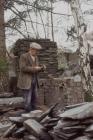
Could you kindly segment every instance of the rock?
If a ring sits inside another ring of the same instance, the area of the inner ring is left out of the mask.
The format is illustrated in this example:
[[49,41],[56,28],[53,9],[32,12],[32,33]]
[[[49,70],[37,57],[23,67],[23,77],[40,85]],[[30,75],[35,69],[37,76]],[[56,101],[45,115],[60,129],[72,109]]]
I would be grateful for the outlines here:
[[51,117],[52,115],[53,117],[53,112],[56,107],[57,107],[58,103],[56,103],[52,106],[39,117],[38,118],[39,123],[41,121],[47,116]]
[[9,117],[9,120],[12,122],[16,124],[23,125],[23,123],[25,119],[21,117]]
[[39,137],[42,132],[42,131],[44,128],[41,124],[36,121],[32,119],[28,119],[30,120],[26,120],[24,123],[25,128],[32,134],[34,134],[34,136]]
[[13,137],[15,137],[19,138],[23,137],[25,131],[26,131],[25,127],[22,127],[20,128],[13,133]]
[[27,135],[29,136],[26,136],[22,139],[25,140],[39,140],[39,139],[31,135]]
[[9,98],[14,96],[14,94],[12,93],[7,93],[3,92],[5,93],[0,93],[0,98]]
[[39,137],[40,139],[41,140],[53,140],[49,134],[48,132],[42,131],[42,132]]
[[90,134],[93,136],[93,124],[91,124],[85,131],[85,133]]
[[5,130],[5,133],[3,135],[4,139],[6,137],[8,137],[13,133],[16,128],[16,125],[14,123],[13,126],[12,124],[6,132]]
[[26,128],[30,133],[31,134],[32,134],[36,137],[41,139],[41,140],[45,139],[43,140],[51,140],[51,139],[50,135],[46,132],[43,130],[45,130],[44,126],[43,126],[39,123],[36,121],[32,119],[30,119],[24,122],[25,129]]
[[41,122],[41,124],[45,124],[49,122],[50,118],[51,117],[46,116]]
[[74,82],[81,82],[81,76],[80,75],[76,75],[75,77],[74,75]]
[[86,104],[88,102],[86,102],[82,103],[73,105],[66,106],[65,109],[66,110],[75,108]]
[[[79,137],[73,140],[91,140],[86,136]],[[91,139],[92,140],[92,139]]]
[[12,98],[0,98],[0,108],[5,107],[3,108],[8,107],[23,107],[23,105],[24,101],[22,97],[16,97]]
[[76,119],[84,119],[89,117],[93,117],[93,102],[89,103],[87,103],[81,106],[71,109],[70,109],[59,115],[59,117],[63,118]]
[[53,129],[53,126],[54,128],[57,124],[57,122],[52,122],[54,123],[45,124],[44,126],[46,129],[48,131],[52,129]]
[[26,114],[22,114],[22,116],[24,119],[28,119],[35,118],[33,119],[40,117],[43,112],[44,111],[38,110],[34,110],[36,111],[31,111],[31,112]]
[[5,124],[4,126],[1,122],[0,124],[0,135],[2,135],[6,130],[10,128],[11,124],[12,123]]

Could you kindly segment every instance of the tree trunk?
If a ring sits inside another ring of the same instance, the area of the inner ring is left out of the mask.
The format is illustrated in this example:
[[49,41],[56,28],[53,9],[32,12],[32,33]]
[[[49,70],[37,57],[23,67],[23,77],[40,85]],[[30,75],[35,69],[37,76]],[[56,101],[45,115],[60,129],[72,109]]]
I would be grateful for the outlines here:
[[[5,33],[4,20],[4,0],[0,0],[0,61],[5,60],[6,60],[6,51],[5,38]],[[7,75],[5,71],[4,73],[0,71],[0,93],[2,90],[6,90],[7,84],[8,83],[7,80]]]
[[6,56],[6,52],[5,49],[6,51],[5,42],[5,34],[4,21],[4,0],[0,0],[0,57],[4,57],[3,58]]
[[87,28],[84,22],[80,5],[79,0],[71,0],[70,3],[71,8],[75,23],[76,30],[77,32],[77,36],[79,48],[80,63],[81,71],[82,71],[81,75],[82,79],[82,83],[85,93],[87,93],[89,95],[93,95],[92,81],[91,78],[90,64],[89,53],[89,47],[86,35],[86,30]]
[[54,25],[53,20],[53,12],[52,14],[53,10],[53,0],[51,0],[51,27],[52,39],[54,42],[54,26],[53,23]]

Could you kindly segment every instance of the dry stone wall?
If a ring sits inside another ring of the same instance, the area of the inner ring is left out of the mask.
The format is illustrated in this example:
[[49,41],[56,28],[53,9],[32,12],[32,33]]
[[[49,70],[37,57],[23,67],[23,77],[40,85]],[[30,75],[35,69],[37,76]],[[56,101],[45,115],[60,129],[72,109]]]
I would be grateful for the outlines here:
[[40,104],[44,104],[49,106],[55,104],[53,103],[59,102],[62,107],[67,106],[65,105],[70,105],[84,102],[84,93],[82,88],[81,83],[80,81],[75,81],[72,79],[67,78],[69,79],[67,79],[56,78],[52,79],[42,79],[39,81],[40,85],[38,95],[39,93],[39,98],[38,100]]
[[[43,48],[39,54],[40,63],[43,64],[44,64],[47,66],[47,70],[45,73],[41,73],[40,76],[39,85],[38,96],[38,100],[39,104],[43,105],[47,105],[49,106],[57,102],[60,102],[61,106],[69,105],[83,102],[84,100],[84,96],[82,86],[80,81],[74,81],[73,78],[65,78],[67,79],[59,78],[54,78],[52,77],[57,77],[56,73],[57,73],[58,68],[57,53],[57,46],[55,42],[51,42],[51,41],[47,39],[48,40],[42,39],[37,40],[35,39],[20,39],[15,43],[14,52],[18,57],[18,59],[16,63],[17,65],[17,67],[19,67],[18,64],[21,53],[22,54],[28,51],[29,47],[29,45],[31,42],[35,42],[39,43],[42,47]],[[53,75],[49,77],[48,75],[52,75],[51,74]]]
[[18,58],[17,62],[17,66],[18,68],[18,64],[20,56],[20,55],[28,51],[29,49],[29,45],[31,42],[35,42],[39,43],[42,47],[42,49],[39,54],[38,57],[39,55],[39,60],[40,64],[45,64],[47,68],[47,70],[45,72],[40,74],[40,78],[47,78],[49,74],[56,75],[57,69],[58,71],[58,67],[57,52],[57,45],[56,43],[51,41],[47,39],[37,39],[39,40],[35,39],[20,39],[15,43],[14,52],[16,56],[17,54]]

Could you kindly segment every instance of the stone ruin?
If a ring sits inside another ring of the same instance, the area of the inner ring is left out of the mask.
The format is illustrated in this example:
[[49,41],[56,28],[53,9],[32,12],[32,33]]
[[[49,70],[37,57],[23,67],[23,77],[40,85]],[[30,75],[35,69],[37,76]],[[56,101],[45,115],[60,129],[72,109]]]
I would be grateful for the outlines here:
[[[55,103],[56,102],[60,102],[63,107],[66,105],[70,105],[72,104],[84,102],[84,95],[81,83],[81,81],[74,81],[73,78],[69,78],[69,77],[66,79],[61,78],[61,76],[57,74],[58,68],[57,51],[57,45],[56,43],[49,40],[42,39],[36,40],[38,39],[19,39],[15,44],[14,51],[15,55],[19,56],[18,57],[17,64],[17,69],[19,70],[18,62],[19,62],[20,55],[28,51],[29,47],[29,43],[32,42],[36,42],[40,44],[43,48],[39,54],[40,63],[43,64],[44,64],[47,66],[47,70],[45,73],[41,73],[40,75],[39,82],[40,87],[39,90],[39,100],[38,100],[40,105],[45,105],[49,106]],[[53,76],[48,76],[51,75]]]
[[[37,39],[39,40],[35,39],[20,39],[15,43],[14,52],[17,57],[18,55],[18,61],[16,61],[19,62],[19,59],[20,55],[28,51],[29,49],[29,45],[31,42],[35,42],[40,44],[41,45],[43,49],[40,51],[39,56],[39,60],[40,64],[45,64],[47,68],[46,72],[42,73],[40,73],[40,78],[47,78],[49,74],[51,74],[55,76],[57,72],[58,68],[57,52],[57,45],[56,43],[51,41],[47,39],[48,40],[44,39]],[[17,67],[18,67],[18,63],[17,63]]]

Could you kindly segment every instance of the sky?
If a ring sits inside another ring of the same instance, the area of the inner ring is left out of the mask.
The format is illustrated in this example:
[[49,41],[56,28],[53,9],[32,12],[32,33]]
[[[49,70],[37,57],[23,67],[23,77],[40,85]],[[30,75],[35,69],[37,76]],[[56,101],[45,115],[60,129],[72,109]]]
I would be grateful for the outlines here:
[[[74,20],[72,16],[53,15],[54,27],[54,38],[56,43],[57,41],[58,47],[71,48],[74,50],[76,49],[74,43],[73,41],[73,45],[70,40],[67,40],[67,36],[66,32],[68,28],[72,26],[70,25],[74,25]],[[82,3],[82,0],[81,1],[81,7],[83,14],[84,12],[87,13],[83,15],[84,17],[85,23],[87,24],[88,28],[88,32],[92,31],[93,29],[93,15],[89,15],[89,12],[92,8],[93,10],[93,2],[89,0],[84,0]],[[53,4],[54,9],[53,12],[65,14],[72,14],[71,11],[69,4],[65,3],[67,2],[60,1],[62,2],[57,2]],[[18,38],[24,38],[17,32],[11,32],[11,30],[6,30],[6,44],[7,48],[11,48]],[[34,37],[35,34],[34,33],[32,30],[31,23],[29,23],[31,22],[27,23],[28,32],[30,37]],[[9,10],[5,12],[5,21],[6,21],[11,18],[14,14],[10,11]],[[41,38],[44,38],[44,31],[41,25],[39,25],[37,26],[39,34]],[[47,22],[47,13],[45,12],[43,13],[41,13],[45,24],[48,23],[50,27],[51,25],[51,24]],[[48,35],[49,33],[48,39],[49,37],[52,41],[51,34],[51,27],[47,28],[46,27],[46,32],[48,29]],[[22,24],[22,28],[20,28],[24,34],[25,33],[27,36],[27,33],[23,22]],[[33,21],[36,21],[36,16],[32,13],[31,12],[31,17]],[[38,17],[37,22],[41,23],[41,19],[39,14]],[[17,9],[24,8],[22,7],[18,7],[17,5]],[[34,24],[34,28],[36,29],[36,24]],[[49,14],[49,18],[50,20],[50,16]],[[27,18],[28,20],[30,19],[28,18]]]

